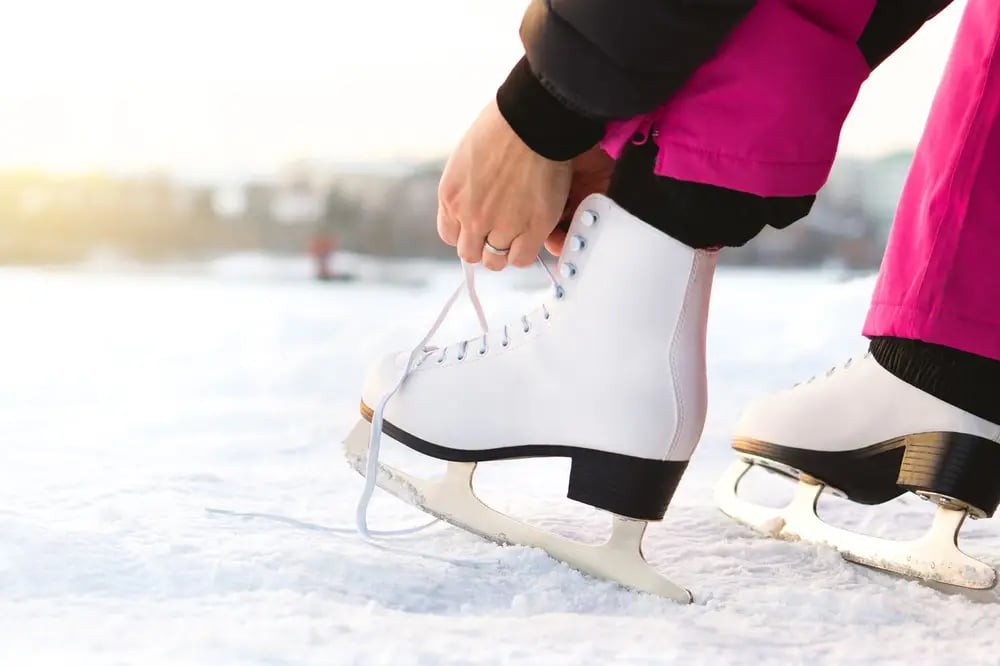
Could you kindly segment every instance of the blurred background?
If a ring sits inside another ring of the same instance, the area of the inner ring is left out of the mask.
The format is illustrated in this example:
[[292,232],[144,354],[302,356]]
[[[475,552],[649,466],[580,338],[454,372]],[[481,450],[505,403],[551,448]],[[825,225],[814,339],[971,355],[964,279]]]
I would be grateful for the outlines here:
[[[557,645],[563,660],[635,661],[682,651],[690,663],[792,663],[899,659],[901,643],[930,663],[980,663],[996,622],[978,606],[852,568],[838,557],[741,541],[711,500],[713,486],[730,460],[729,431],[747,401],[842,362],[860,346],[859,332],[902,183],[965,3],[958,0],[870,77],[843,131],[839,160],[809,219],[725,254],[713,286],[708,368],[711,400],[702,442],[656,541],[669,575],[711,595],[671,623],[674,611],[592,582],[526,549],[497,549],[457,530],[431,530],[398,549],[377,550],[351,534],[361,482],[338,446],[357,419],[360,388],[371,359],[418,342],[462,277],[454,252],[435,236],[436,187],[449,151],[521,55],[518,28],[526,0],[1,0],[0,31],[0,664],[359,664],[515,663]],[[568,460],[515,464],[477,475],[477,494],[530,521],[578,535],[598,517],[564,497]],[[527,310],[527,292],[549,286],[542,270],[480,273],[476,283],[492,323],[512,321]],[[841,524],[908,538],[925,522],[917,499]],[[409,506],[377,493],[371,527],[386,530],[425,522]],[[480,330],[464,298],[433,343],[468,339]],[[986,520],[969,542],[985,554],[1000,552]],[[408,549],[449,556],[441,562],[406,557]],[[807,609],[789,625],[788,599]],[[649,625],[648,641],[619,640]]]
[[[356,275],[360,259],[453,258],[435,234],[436,186],[447,153],[521,53],[517,32],[524,0],[469,2],[462,0],[351,2],[344,0],[233,0],[150,2],[37,0],[8,4],[0,32],[0,265],[124,268],[178,266],[235,257],[310,262],[312,277],[343,280]],[[899,192],[964,4],[957,0],[869,79],[844,131],[838,163],[811,216],[782,234],[766,233],[748,247],[724,254],[723,263],[774,266],[833,266],[857,272],[877,269]]]

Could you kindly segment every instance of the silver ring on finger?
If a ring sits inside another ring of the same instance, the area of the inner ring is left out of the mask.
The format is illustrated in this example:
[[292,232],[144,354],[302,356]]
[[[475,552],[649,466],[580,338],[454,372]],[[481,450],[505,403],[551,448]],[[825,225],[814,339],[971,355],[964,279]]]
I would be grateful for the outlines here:
[[499,256],[504,256],[508,255],[510,248],[506,248],[502,249],[494,246],[486,239],[484,247],[486,251],[492,254]]

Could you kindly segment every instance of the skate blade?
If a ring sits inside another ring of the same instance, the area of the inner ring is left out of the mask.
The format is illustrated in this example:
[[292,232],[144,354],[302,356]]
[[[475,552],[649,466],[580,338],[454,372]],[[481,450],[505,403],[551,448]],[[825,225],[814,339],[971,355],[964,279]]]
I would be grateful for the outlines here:
[[792,502],[782,508],[761,507],[739,497],[738,488],[741,480],[754,464],[739,459],[725,472],[716,490],[716,500],[721,510],[734,519],[760,532],[776,538],[806,541],[835,548],[847,560],[870,567],[925,582],[975,590],[991,590],[997,585],[997,573],[994,568],[963,553],[958,546],[958,534],[967,516],[967,511],[938,506],[930,530],[918,539],[906,541],[891,540],[857,533],[830,525],[819,517],[816,510],[818,500],[824,489],[823,485],[799,480]]
[[998,593],[999,587],[978,589],[954,585],[903,573],[896,571],[888,571],[882,568],[874,567],[859,561],[847,560],[857,565],[869,570],[881,573],[889,573],[904,580],[911,581],[933,590],[939,593],[951,596],[960,596],[971,602],[978,603],[988,603],[993,604],[999,602]]
[[[691,593],[662,576],[642,557],[641,544],[648,522],[613,515],[612,534],[605,543],[593,545],[581,543],[555,535],[516,520],[487,506],[474,493],[471,481],[477,464],[449,462],[443,479],[435,480],[422,479],[380,462],[377,485],[400,499],[458,527],[501,545],[520,545],[542,549],[552,557],[581,572],[617,583],[625,587],[686,603],[693,601]],[[370,423],[361,418],[344,441],[345,456],[353,467],[364,476],[370,436]]]

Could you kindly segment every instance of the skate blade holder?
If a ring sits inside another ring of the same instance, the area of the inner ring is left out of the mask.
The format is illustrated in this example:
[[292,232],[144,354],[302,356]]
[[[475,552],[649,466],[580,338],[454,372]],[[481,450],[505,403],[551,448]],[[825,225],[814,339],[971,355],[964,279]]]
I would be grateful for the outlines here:
[[778,473],[793,480],[796,480],[813,485],[819,485],[824,486],[824,489],[833,495],[847,500],[847,494],[843,491],[831,485],[826,484],[820,480],[791,466],[775,461],[749,454],[741,453],[740,458],[742,461],[750,465],[756,465]]
[[[472,484],[476,463],[448,462],[443,478],[430,480],[415,476],[379,461],[377,485],[394,496],[442,520],[500,545],[518,545],[541,549],[551,557],[583,573],[638,591],[652,594],[685,604],[693,601],[692,593],[669,580],[647,562],[642,552],[642,541],[649,522],[612,514],[612,529],[610,538],[604,543],[590,544],[574,541],[524,523],[489,507],[475,495]],[[344,453],[351,466],[364,476],[367,462],[371,423],[361,418],[344,440]]]
[[951,496],[931,491],[919,490],[914,490],[914,494],[924,500],[935,504],[941,507],[956,511],[963,511],[967,512],[969,518],[975,520],[984,519],[989,516],[985,511],[966,502]]
[[930,528],[919,538],[906,541],[891,540],[858,533],[828,524],[821,519],[816,510],[820,496],[827,487],[822,484],[799,479],[792,501],[780,508],[760,506],[738,496],[739,483],[756,463],[739,459],[726,470],[716,489],[716,500],[720,509],[735,520],[757,531],[775,538],[793,541],[806,541],[834,548],[847,560],[874,568],[927,582],[974,590],[990,590],[997,586],[997,573],[994,568],[965,554],[958,547],[959,532],[970,511],[964,504],[950,498],[943,504],[941,497],[933,494],[937,507]]

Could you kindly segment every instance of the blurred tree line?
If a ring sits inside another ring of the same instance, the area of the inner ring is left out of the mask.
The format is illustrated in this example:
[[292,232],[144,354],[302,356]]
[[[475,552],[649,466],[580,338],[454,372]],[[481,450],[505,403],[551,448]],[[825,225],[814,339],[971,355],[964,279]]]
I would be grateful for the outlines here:
[[[438,161],[412,167],[370,172],[329,170],[307,163],[292,164],[278,171],[273,178],[230,185],[186,184],[159,173],[121,177],[100,174],[61,176],[31,171],[0,172],[0,263],[69,263],[82,261],[99,252],[112,252],[139,261],[197,260],[242,251],[303,255],[317,238],[329,239],[337,249],[384,257],[454,257],[454,250],[441,244],[436,234],[437,185],[444,162]],[[800,266],[834,262],[858,269],[878,266],[911,153],[900,153],[877,160],[839,160],[808,218],[781,232],[766,231],[746,247],[722,254],[722,262],[731,264]]]
[[254,247],[255,239],[252,230],[219,218],[213,211],[210,191],[203,188],[178,188],[166,177],[157,175],[117,179],[103,175],[55,176],[37,172],[11,172],[0,174],[0,263],[63,263],[83,260],[96,251],[112,250],[139,260],[156,260],[180,257],[199,257],[219,252]]

